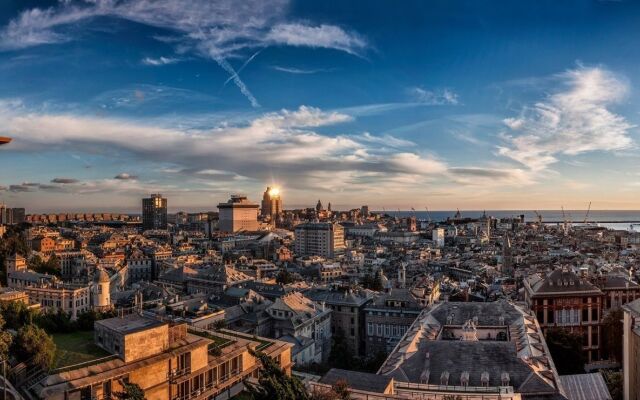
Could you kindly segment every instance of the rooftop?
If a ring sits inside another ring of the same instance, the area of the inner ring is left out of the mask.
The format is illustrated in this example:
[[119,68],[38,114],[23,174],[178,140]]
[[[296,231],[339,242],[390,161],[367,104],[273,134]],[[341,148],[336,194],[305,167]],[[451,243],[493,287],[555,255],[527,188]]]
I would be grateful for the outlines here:
[[130,314],[122,317],[117,317],[96,321],[95,325],[101,325],[109,329],[123,334],[127,334],[152,328],[157,327],[162,325],[166,325],[166,323],[155,319],[135,314]]

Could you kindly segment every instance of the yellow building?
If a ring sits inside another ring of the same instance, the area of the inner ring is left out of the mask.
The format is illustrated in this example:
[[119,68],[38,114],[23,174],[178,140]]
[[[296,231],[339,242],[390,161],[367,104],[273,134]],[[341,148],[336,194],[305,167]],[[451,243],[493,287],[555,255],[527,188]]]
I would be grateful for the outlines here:
[[88,362],[55,370],[31,388],[29,392],[37,398],[59,400],[109,399],[114,393],[122,391],[124,383],[134,383],[141,387],[147,400],[181,400],[226,398],[243,390],[243,379],[257,376],[259,367],[254,356],[250,355],[250,349],[264,352],[275,359],[289,374],[291,367],[291,345],[281,341],[240,336],[231,331],[220,333],[189,327],[185,324],[172,324],[138,314],[130,315],[95,322],[95,343],[111,355]]

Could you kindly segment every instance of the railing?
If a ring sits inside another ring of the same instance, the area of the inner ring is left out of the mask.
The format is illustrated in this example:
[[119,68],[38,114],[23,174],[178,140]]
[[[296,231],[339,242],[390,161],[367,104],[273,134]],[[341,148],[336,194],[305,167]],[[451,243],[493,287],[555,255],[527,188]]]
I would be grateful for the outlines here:
[[239,369],[231,371],[218,379],[207,384],[199,388],[181,396],[176,396],[171,399],[174,400],[189,400],[197,398],[200,396],[206,395],[213,391],[223,389],[222,384],[232,381],[235,377],[237,381],[241,381],[244,376],[240,375],[241,371]]
[[185,368],[169,371],[167,375],[169,380],[171,380],[191,373],[191,368],[189,367],[185,367]]
[[120,358],[118,355],[110,355],[105,357],[95,359],[80,363],[54,369],[50,371],[50,374],[57,374],[73,370],[98,364]]
[[494,393],[505,394],[509,394],[514,393],[513,387],[509,386],[498,386],[482,387],[472,386],[450,385],[443,385],[425,384],[402,382],[395,381],[394,384],[395,388],[401,390],[410,390],[408,391],[417,390],[431,391],[450,392]]

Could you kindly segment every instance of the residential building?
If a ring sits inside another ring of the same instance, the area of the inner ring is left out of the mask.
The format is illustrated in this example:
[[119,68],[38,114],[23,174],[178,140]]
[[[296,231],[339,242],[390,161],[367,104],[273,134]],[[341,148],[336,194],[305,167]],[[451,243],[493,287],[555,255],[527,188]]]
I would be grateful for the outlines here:
[[296,256],[300,257],[311,256],[318,256],[328,258],[333,258],[338,255],[343,253],[345,249],[344,233],[344,229],[341,225],[328,222],[310,222],[300,224],[295,227],[295,242],[294,249]]
[[543,332],[552,327],[558,327],[579,334],[583,337],[583,347],[586,359],[590,362],[600,360],[601,340],[601,322],[603,311],[603,292],[584,277],[579,276],[564,266],[554,270],[544,277],[538,274],[531,275],[524,280],[525,304],[535,314]]
[[373,298],[372,292],[364,290],[354,290],[350,289],[340,290],[312,289],[304,292],[304,295],[317,303],[323,304],[331,310],[331,329],[332,335],[338,335],[343,336],[347,346],[354,356],[365,356],[364,334],[365,321],[364,308]]
[[623,324],[623,383],[623,400],[640,400],[640,299],[622,306],[624,313]]
[[153,194],[148,198],[142,198],[142,226],[143,230],[167,230],[167,207],[168,203],[166,198],[163,198],[161,194]]
[[273,320],[273,337],[293,344],[292,357],[297,365],[307,365],[311,363],[321,363],[327,360],[331,349],[331,310],[311,300],[298,292],[293,292],[276,299],[271,305],[266,308],[266,312]]
[[187,326],[183,323],[174,324],[138,314],[130,315],[97,321],[94,330],[95,344],[105,351],[104,355],[89,362],[57,369],[45,374],[28,389],[30,397],[53,400],[110,399],[114,393],[123,391],[123,383],[135,383],[142,389],[147,400],[227,399],[243,390],[245,379],[258,377],[259,364],[250,351],[261,350],[276,361],[289,374],[291,369],[290,344],[275,340],[248,337],[226,333],[218,333]]
[[413,295],[409,289],[400,288],[391,290],[378,296],[364,307],[364,320],[366,325],[365,342],[366,354],[372,355],[381,352],[386,354],[390,353],[407,331],[422,311],[423,307],[419,300]]
[[219,214],[219,219],[218,226],[220,231],[228,233],[233,233],[241,231],[257,231],[259,226],[257,218],[259,209],[258,205],[249,201],[246,196],[238,195],[232,195],[230,199],[225,203],[218,204]]

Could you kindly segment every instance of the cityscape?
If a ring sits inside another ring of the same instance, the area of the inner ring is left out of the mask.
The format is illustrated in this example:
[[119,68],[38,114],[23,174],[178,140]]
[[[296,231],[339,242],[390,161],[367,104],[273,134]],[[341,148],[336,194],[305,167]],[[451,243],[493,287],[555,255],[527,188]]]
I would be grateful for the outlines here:
[[628,0],[510,1],[415,0],[327,2],[282,0],[40,0],[0,4],[0,400],[640,400],[640,249],[639,162],[640,3]]

